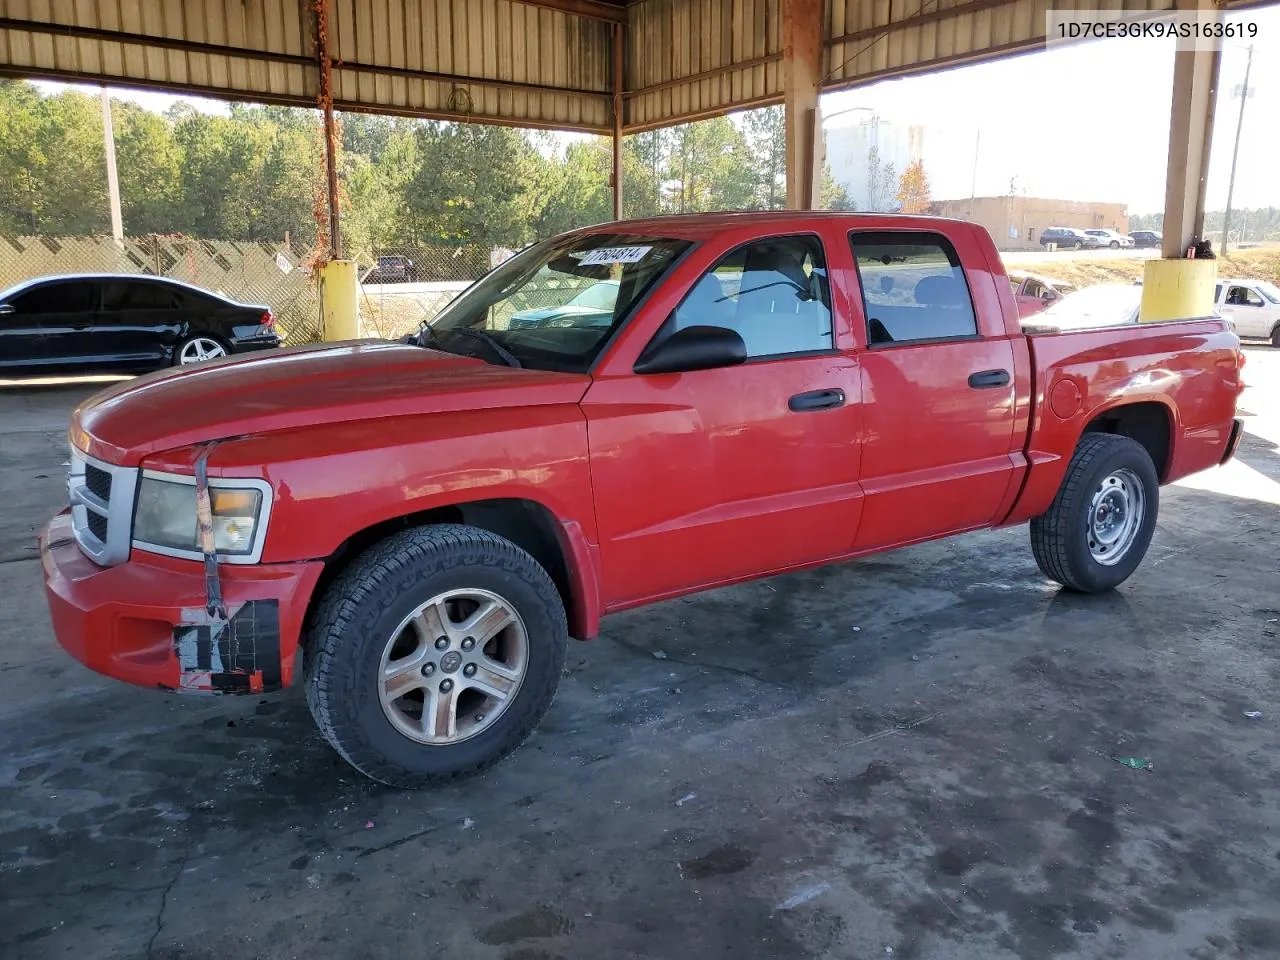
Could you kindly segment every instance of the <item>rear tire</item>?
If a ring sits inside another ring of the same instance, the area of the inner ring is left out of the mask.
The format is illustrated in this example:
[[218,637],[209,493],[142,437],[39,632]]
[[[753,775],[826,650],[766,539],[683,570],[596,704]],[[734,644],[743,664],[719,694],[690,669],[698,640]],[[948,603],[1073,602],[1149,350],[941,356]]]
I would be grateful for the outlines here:
[[363,553],[328,587],[308,627],[303,667],[308,705],[324,737],[347,762],[369,778],[394,787],[417,788],[478,773],[512,753],[528,738],[554,699],[566,656],[567,625],[561,597],[548,574],[527,552],[502,537],[472,526],[445,524],[416,528],[391,536]]
[[1280,349],[1280,323],[1271,332],[1270,342],[1273,347]]
[[1092,593],[1113,589],[1134,573],[1148,549],[1158,515],[1159,483],[1155,467],[1145,448],[1128,437],[1110,434],[1086,434],[1079,442],[1058,493],[1048,511],[1030,522],[1030,540],[1037,565],[1047,577],[1074,591]]

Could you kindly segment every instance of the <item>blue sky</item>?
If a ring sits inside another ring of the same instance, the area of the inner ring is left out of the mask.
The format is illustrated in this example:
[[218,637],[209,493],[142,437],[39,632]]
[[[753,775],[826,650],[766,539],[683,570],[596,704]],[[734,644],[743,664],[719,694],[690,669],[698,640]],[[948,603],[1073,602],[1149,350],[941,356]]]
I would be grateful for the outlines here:
[[[886,81],[823,97],[822,108],[830,126],[861,121],[867,113],[833,114],[851,107],[869,107],[887,120],[925,126],[924,161],[936,199],[968,197],[974,177],[975,140],[977,144],[977,191],[979,195],[1006,194],[1014,177],[1017,190],[1031,195],[1125,203],[1132,213],[1157,212],[1163,207],[1174,52],[1168,41],[1100,40],[917,77]],[[1250,83],[1257,93],[1247,102],[1234,201],[1237,207],[1280,206],[1275,130],[1280,106],[1280,6],[1228,15],[1228,19],[1258,24]],[[1230,99],[1232,88],[1243,81],[1246,56],[1244,44],[1228,41],[1224,49],[1207,207],[1221,210],[1225,201],[1239,101]],[[152,109],[164,109],[177,98],[155,93],[112,91]],[[204,110],[225,111],[219,102],[183,97]]]

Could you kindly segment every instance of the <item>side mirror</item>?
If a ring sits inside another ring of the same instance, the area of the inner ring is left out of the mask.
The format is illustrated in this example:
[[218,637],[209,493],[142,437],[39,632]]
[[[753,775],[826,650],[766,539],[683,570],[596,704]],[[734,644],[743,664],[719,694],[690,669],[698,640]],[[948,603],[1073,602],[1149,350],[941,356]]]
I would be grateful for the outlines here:
[[736,331],[714,326],[691,326],[678,331],[645,349],[633,367],[636,374],[651,374],[683,372],[732,366],[744,363],[748,356],[745,341]]
[[0,316],[15,314],[14,305],[5,303],[7,304],[0,304]]

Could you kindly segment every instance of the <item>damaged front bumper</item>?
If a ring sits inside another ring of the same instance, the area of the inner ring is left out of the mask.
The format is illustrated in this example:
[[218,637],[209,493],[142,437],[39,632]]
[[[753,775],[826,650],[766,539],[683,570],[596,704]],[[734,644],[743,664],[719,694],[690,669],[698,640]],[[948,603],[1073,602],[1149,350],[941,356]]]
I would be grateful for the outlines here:
[[208,616],[205,574],[200,562],[170,558],[135,550],[128,562],[100,568],[85,556],[74,540],[69,511],[54,516],[39,538],[47,597],[57,640],[72,656],[96,672],[136,685],[185,692],[224,693],[261,693],[290,686],[306,608],[324,564],[318,561],[288,564],[226,565],[220,575],[228,619]]

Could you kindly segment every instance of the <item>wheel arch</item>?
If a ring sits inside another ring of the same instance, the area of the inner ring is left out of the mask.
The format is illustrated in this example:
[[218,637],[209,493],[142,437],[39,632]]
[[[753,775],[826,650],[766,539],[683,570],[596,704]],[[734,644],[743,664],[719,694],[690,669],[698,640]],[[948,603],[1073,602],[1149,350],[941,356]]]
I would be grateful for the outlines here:
[[1126,436],[1143,446],[1151,458],[1161,483],[1166,482],[1172,463],[1173,440],[1176,420],[1174,412],[1167,403],[1159,400],[1136,400],[1117,404],[1094,414],[1085,426],[1077,443],[1090,433],[1108,433]]
[[493,498],[438,506],[386,519],[351,534],[327,558],[308,605],[305,623],[309,624],[313,612],[328,586],[365,550],[394,533],[414,527],[443,523],[458,523],[476,527],[506,538],[528,552],[548,572],[560,595],[567,615],[570,636],[580,640],[590,640],[598,634],[600,614],[594,549],[577,523],[560,521],[545,504],[526,498]]

